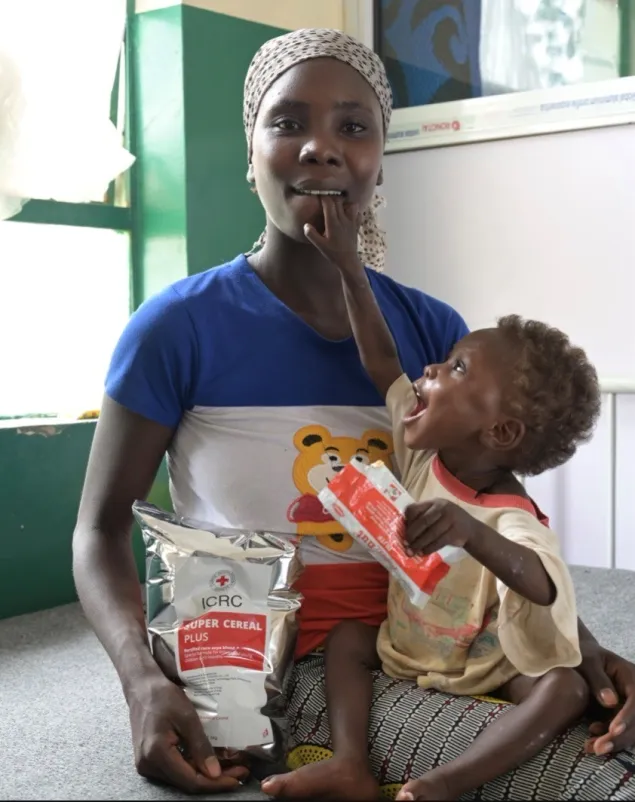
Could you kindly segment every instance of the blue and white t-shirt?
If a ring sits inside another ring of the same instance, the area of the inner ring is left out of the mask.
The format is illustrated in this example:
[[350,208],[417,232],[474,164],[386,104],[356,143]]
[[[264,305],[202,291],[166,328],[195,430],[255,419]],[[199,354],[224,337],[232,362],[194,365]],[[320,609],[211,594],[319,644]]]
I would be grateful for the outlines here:
[[[242,255],[228,264],[179,280],[143,304],[131,318],[116,347],[106,381],[106,393],[119,404],[151,420],[177,429],[168,456],[172,499],[177,514],[221,525],[272,530],[300,538],[300,553],[305,564],[319,566],[367,563],[371,558],[322,508],[316,496],[334,474],[353,457],[362,461],[391,460],[393,450],[391,427],[385,404],[362,367],[354,338],[331,342],[319,334],[271,293]],[[463,319],[447,305],[369,269],[370,283],[396,342],[405,372],[413,379],[421,375],[425,365],[444,360],[456,341],[468,332]]]

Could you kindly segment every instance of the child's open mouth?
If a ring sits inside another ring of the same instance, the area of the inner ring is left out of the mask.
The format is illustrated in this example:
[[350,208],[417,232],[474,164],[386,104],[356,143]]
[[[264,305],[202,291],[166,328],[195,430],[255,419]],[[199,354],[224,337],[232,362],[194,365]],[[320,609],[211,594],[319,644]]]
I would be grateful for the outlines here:
[[417,385],[413,383],[413,388],[417,401],[414,407],[409,414],[405,416],[404,423],[409,423],[421,417],[427,410],[428,404]]

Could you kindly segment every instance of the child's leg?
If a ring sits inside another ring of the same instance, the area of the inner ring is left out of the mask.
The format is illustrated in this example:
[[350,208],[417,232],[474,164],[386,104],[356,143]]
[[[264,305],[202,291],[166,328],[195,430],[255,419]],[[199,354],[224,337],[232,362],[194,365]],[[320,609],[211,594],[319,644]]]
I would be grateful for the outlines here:
[[585,681],[574,669],[555,669],[540,678],[517,677],[495,694],[510,701],[515,705],[484,730],[469,748],[458,758],[425,774],[421,779],[411,781],[404,785],[398,796],[397,800],[438,800],[457,799],[462,795],[512,770],[535,755],[583,714],[588,703],[589,693]]
[[373,800],[379,797],[379,787],[371,772],[368,759],[368,728],[373,686],[371,671],[380,667],[376,649],[377,629],[356,621],[345,621],[334,628],[327,639],[325,651],[326,699],[334,752],[333,758],[329,761],[310,764],[290,773],[269,778],[262,783],[262,791],[276,797],[299,799],[333,799]]

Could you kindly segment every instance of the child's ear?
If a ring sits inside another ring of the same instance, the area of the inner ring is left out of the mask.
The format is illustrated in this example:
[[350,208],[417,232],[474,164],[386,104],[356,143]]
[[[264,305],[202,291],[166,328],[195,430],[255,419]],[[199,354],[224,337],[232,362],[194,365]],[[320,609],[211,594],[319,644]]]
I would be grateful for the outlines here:
[[524,438],[526,431],[525,423],[515,418],[507,418],[498,421],[490,428],[482,433],[481,438],[483,445],[492,450],[497,451],[509,451],[518,447]]

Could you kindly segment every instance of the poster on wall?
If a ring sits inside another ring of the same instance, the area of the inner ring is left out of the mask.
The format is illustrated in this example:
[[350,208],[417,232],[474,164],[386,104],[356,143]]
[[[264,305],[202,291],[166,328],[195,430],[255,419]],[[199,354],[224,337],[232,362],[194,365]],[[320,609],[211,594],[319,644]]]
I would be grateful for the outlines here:
[[387,144],[388,152],[635,122],[635,0],[374,0],[374,45],[386,67],[394,95],[395,110]]

